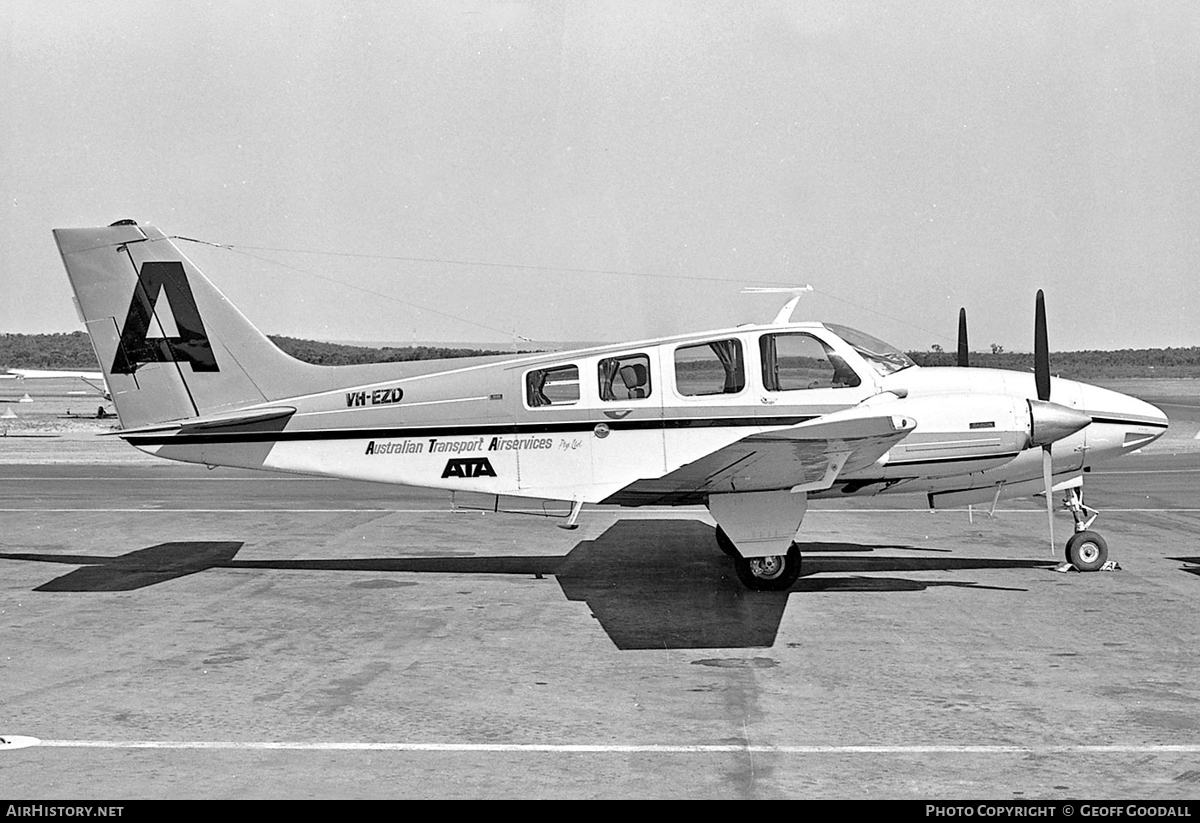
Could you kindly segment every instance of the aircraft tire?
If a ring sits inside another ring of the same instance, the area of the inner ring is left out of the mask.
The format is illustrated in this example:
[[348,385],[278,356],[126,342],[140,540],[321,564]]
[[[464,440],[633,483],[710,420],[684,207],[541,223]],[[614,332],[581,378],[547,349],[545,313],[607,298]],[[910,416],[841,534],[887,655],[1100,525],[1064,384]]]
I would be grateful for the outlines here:
[[1080,571],[1098,571],[1108,561],[1108,548],[1106,542],[1102,536],[1095,532],[1089,531],[1083,531],[1075,534],[1067,541],[1065,552],[1066,559]]
[[739,580],[749,589],[759,591],[784,591],[790,588],[799,577],[801,570],[801,554],[798,547],[793,542],[786,555],[781,556],[748,558],[734,557],[735,569]]
[[724,554],[736,560],[742,557],[736,546],[721,527],[718,525],[716,528],[716,541],[718,546]]

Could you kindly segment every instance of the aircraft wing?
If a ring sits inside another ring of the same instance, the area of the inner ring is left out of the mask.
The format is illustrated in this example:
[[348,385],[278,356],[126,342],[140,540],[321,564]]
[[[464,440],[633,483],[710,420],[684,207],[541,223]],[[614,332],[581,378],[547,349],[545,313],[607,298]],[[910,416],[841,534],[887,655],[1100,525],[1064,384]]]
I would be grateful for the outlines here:
[[917,426],[913,419],[896,415],[881,415],[873,410],[856,408],[785,428],[755,433],[682,466],[659,478],[638,480],[602,502],[626,505],[683,505],[699,503],[710,494],[788,489],[797,493],[829,489],[840,474],[864,468],[877,460]]

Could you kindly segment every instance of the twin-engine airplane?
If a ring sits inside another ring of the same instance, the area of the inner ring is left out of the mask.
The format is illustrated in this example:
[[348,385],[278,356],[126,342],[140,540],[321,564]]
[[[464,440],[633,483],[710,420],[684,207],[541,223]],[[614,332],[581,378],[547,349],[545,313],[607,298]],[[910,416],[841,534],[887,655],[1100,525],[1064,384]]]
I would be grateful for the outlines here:
[[740,581],[753,590],[786,590],[799,576],[801,557],[794,540],[810,499],[907,492],[926,495],[930,506],[959,506],[1043,493],[1051,510],[1053,490],[1064,491],[1076,525],[1065,555],[1080,570],[1098,570],[1108,557],[1104,539],[1088,529],[1096,515],[1081,500],[1083,476],[1093,465],[1144,446],[1163,434],[1169,422],[1157,408],[1134,398],[1090,385],[1050,377],[1041,293],[1037,302],[1035,374],[973,368],[922,368],[889,344],[841,325],[789,321],[794,300],[772,323],[548,354],[329,367],[301,363],[280,351],[243,316],[159,229],[122,220],[106,228],[56,229],[54,235],[119,416],[119,436],[145,452],[190,463],[303,473],[479,493],[498,511],[513,497],[559,502],[572,528],[583,504],[705,505],[717,523],[717,544],[733,558]]

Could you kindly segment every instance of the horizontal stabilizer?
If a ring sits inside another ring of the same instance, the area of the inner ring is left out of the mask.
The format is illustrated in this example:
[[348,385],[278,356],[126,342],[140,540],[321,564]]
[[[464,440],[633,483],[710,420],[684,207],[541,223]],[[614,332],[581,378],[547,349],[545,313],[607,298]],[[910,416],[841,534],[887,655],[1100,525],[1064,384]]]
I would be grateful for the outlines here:
[[123,438],[136,437],[140,435],[216,433],[226,434],[269,421],[278,421],[285,422],[296,412],[296,408],[288,406],[263,408],[207,416],[169,423],[119,430],[109,433]]

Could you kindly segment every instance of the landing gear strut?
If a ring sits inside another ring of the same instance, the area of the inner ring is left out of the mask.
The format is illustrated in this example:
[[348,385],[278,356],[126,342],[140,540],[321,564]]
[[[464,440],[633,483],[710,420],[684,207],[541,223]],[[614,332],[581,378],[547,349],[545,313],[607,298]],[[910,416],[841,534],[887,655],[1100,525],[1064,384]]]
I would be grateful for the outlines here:
[[1098,511],[1083,504],[1081,492],[1078,488],[1067,489],[1067,496],[1064,502],[1065,507],[1071,512],[1075,522],[1075,534],[1066,542],[1065,553],[1066,560],[1082,572],[1100,570],[1108,560],[1108,548],[1105,540],[1099,533],[1088,530],[1098,515]]

